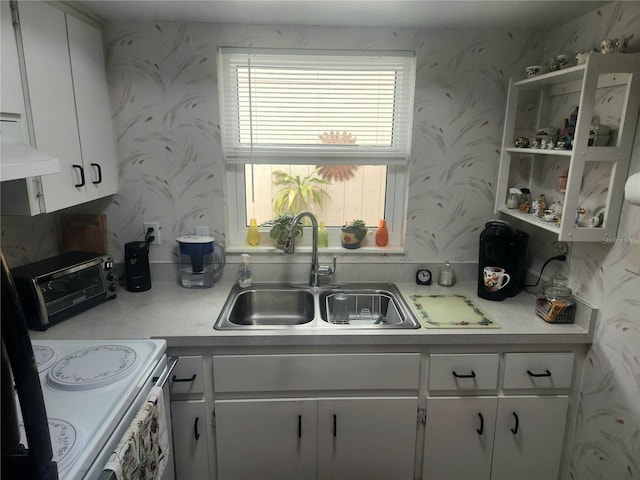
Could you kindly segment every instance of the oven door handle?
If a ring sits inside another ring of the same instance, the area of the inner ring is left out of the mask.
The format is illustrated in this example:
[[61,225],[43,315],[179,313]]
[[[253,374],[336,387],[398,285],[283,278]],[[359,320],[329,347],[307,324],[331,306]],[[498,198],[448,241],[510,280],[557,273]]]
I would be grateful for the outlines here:
[[168,365],[158,377],[153,377],[153,381],[155,381],[155,387],[163,388],[167,382],[171,374],[175,368],[179,360],[179,357],[168,357]]

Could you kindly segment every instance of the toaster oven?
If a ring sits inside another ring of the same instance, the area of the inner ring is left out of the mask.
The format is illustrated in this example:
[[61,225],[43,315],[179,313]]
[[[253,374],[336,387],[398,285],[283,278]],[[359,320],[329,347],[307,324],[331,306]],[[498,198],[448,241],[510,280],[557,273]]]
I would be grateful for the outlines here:
[[118,276],[113,259],[110,255],[73,251],[11,269],[20,302],[29,328],[45,331],[51,324],[68,318],[116,296],[118,291]]

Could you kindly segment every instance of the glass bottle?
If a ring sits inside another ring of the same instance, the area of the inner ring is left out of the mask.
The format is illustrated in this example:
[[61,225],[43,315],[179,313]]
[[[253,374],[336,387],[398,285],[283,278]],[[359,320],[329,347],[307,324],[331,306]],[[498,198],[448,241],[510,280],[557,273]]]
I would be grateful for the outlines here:
[[260,243],[260,233],[258,228],[256,218],[250,219],[250,223],[249,227],[247,231],[246,240],[248,245],[253,246],[258,246]]
[[328,246],[328,233],[325,226],[325,222],[320,221],[322,222],[319,222],[318,235],[318,247],[323,248],[327,248]]
[[376,245],[382,247],[388,244],[389,235],[387,227],[386,220],[382,218],[379,222],[379,226],[375,234],[375,239]]

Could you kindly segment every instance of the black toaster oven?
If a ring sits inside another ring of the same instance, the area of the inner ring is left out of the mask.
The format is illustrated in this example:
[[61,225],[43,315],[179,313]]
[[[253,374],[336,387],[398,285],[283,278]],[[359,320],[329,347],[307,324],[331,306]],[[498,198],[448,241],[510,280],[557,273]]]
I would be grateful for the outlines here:
[[66,319],[117,295],[118,289],[118,277],[114,261],[110,255],[77,251],[73,251],[11,269],[11,271],[28,326],[33,329],[46,330],[50,324]]

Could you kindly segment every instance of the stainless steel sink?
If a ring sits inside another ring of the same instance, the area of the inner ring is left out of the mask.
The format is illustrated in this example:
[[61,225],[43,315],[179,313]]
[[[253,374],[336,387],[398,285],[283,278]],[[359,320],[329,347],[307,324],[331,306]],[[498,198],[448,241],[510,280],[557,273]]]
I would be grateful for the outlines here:
[[[256,284],[245,290],[236,285],[232,289],[222,310],[214,326],[216,330],[313,329],[385,329],[416,329],[421,327],[396,286],[392,284],[373,284],[363,283],[324,287],[308,287],[277,284]],[[340,323],[335,323],[334,307],[336,297],[342,293],[346,298],[348,314]]]
[[255,289],[243,290],[234,295],[235,298],[227,316],[228,321],[232,324],[237,325],[263,326],[278,325],[298,325],[307,323],[313,320],[315,315],[314,296],[309,291],[280,288]]

